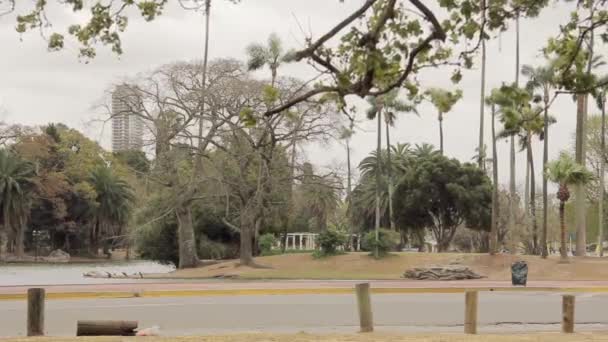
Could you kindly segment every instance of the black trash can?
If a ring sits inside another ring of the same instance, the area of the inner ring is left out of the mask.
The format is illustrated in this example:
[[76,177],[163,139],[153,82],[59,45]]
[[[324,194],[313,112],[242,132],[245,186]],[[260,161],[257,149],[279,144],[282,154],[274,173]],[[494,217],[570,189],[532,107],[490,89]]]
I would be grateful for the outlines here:
[[518,261],[514,263],[513,263],[511,267],[512,279],[512,285],[517,286],[517,285],[526,286],[527,280],[528,270],[528,266],[526,262],[524,261]]

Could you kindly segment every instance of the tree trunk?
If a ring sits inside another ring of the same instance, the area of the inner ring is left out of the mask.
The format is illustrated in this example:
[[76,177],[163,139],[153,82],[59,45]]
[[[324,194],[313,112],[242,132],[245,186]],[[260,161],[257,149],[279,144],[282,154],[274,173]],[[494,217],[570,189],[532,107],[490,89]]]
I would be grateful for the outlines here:
[[[515,136],[510,136],[510,168],[509,197],[509,206],[508,223],[507,225],[508,231],[513,231],[515,226],[516,202],[517,193],[516,192],[516,161]],[[515,86],[519,87],[520,61],[520,38],[519,15],[517,11],[516,16],[516,43]]]
[[545,89],[544,100],[545,107],[544,108],[544,121],[543,162],[543,195],[542,193],[543,201],[543,219],[541,241],[541,252],[542,258],[547,258],[548,254],[547,245],[548,221],[548,179],[545,171],[548,163],[548,151],[549,129],[549,117],[548,112],[549,98],[548,89]]
[[560,202],[559,211],[561,232],[560,236],[561,244],[560,253],[562,262],[563,261],[567,261],[568,257],[567,255],[566,238],[565,214],[565,202],[561,201]]
[[98,239],[97,239],[100,228],[101,222],[100,224],[100,219],[97,217],[91,229],[90,236],[90,244],[89,249],[90,253],[93,257],[97,257],[98,255],[98,250],[99,248],[98,243]]
[[530,135],[527,142],[528,163],[530,170],[530,209],[533,237],[533,249],[535,255],[539,254],[538,234],[538,230],[536,216],[536,203],[535,198],[536,194],[535,183],[535,176],[534,161],[532,147],[531,142],[532,136]]
[[178,268],[182,269],[187,268],[193,268],[199,265],[196,242],[193,225],[192,213],[189,205],[178,206],[175,211],[178,223],[178,238],[179,260]]
[[[240,234],[240,264],[244,266],[249,266],[254,264],[253,259],[252,245],[253,235],[253,231],[255,228],[255,220],[248,217],[243,217]],[[249,215],[245,213],[244,215]]]
[[491,228],[489,240],[489,249],[490,255],[496,254],[498,245],[498,220],[499,202],[498,183],[497,150],[496,141],[495,118],[495,107],[493,104],[491,109],[492,115],[492,120],[491,124],[492,136],[492,152],[493,192],[492,199],[491,224]]
[[[574,185],[575,201],[576,248],[575,255],[578,256],[586,256],[586,212],[585,185]],[[577,96],[577,113],[576,136],[576,149],[575,158],[576,162],[582,165],[586,164],[585,141],[586,108],[587,96],[585,95],[581,94]]]
[[4,225],[0,230],[0,262],[4,257],[7,253],[8,241],[8,235],[6,231],[6,227]]
[[444,144],[443,125],[443,113],[439,112],[438,117],[439,125],[440,143],[440,151],[441,155],[444,155]]
[[290,172],[289,205],[286,222],[284,226],[282,241],[282,253],[285,253],[288,233],[291,226],[292,218],[295,212],[294,193],[295,168],[296,152],[296,136],[295,133],[292,142],[292,146],[290,166]]
[[[485,162],[484,133],[485,100],[485,93],[486,71],[486,48],[485,39],[482,39],[481,44],[481,80],[480,103],[480,122],[479,133],[478,156],[478,165],[481,170],[485,170]],[[485,12],[486,2],[485,0],[481,0],[482,18],[483,20],[485,17]]]
[[387,157],[387,166],[388,188],[388,193],[389,215],[390,229],[396,231],[396,227],[394,218],[393,205],[393,187],[392,170],[390,137],[390,131],[388,119],[388,115],[385,121],[386,129],[386,135]]
[[526,142],[526,156],[527,160],[526,165],[526,170],[524,190],[524,210],[526,218],[529,218],[530,212],[531,195],[530,194],[531,189],[530,180],[531,177],[530,172],[531,172],[530,167],[530,162],[528,154],[528,150],[530,150],[531,146],[529,146],[528,142]]
[[598,254],[601,258],[603,255],[603,244],[604,238],[603,231],[605,215],[604,214],[604,203],[605,181],[605,161],[606,145],[605,136],[606,132],[605,111],[605,103],[603,101],[601,110],[602,110],[601,121],[602,119],[601,128],[601,151],[602,151],[600,160],[600,180],[599,178],[600,186],[600,196],[598,204],[598,210],[599,214],[598,223]]
[[[350,205],[351,207],[352,179],[350,153],[350,136],[346,140],[347,164],[347,204],[350,209]],[[355,229],[355,225],[351,224],[349,230],[348,240],[347,244],[347,248],[351,250],[357,249],[353,246],[354,242],[352,237]]]
[[509,210],[507,230],[510,231],[514,230],[515,223],[516,207],[518,204],[517,198],[516,183],[516,163],[515,159],[516,155],[515,146],[515,137],[511,135],[510,140],[510,171],[509,194]]
[[16,246],[15,253],[18,258],[23,257],[24,253],[24,249],[25,231],[24,227],[25,226],[20,223],[18,223],[17,228],[15,240]]
[[[575,186],[575,207],[576,229],[576,256],[586,256],[586,246],[587,242],[586,235],[586,186],[583,184]],[[576,153],[575,158],[576,162],[584,166],[586,165],[586,128],[588,109],[588,94],[579,94],[577,97],[577,115],[576,138]],[[592,70],[594,54],[593,45],[594,47],[594,31],[591,30],[588,43],[589,49],[589,53],[587,67],[587,74],[590,75]],[[592,7],[590,15],[593,17],[594,11]]]
[[199,174],[202,173],[202,164],[203,132],[204,124],[203,117],[205,110],[205,103],[204,99],[206,91],[206,81],[207,75],[208,55],[209,37],[210,17],[210,12],[211,0],[205,0],[205,31],[203,59],[202,73],[201,96],[201,111],[199,120],[198,135],[199,133],[198,145],[199,151],[197,159],[197,166]]
[[380,109],[377,114],[377,155],[376,178],[376,189],[375,198],[376,202],[375,215],[375,236],[376,246],[374,251],[374,255],[376,258],[379,256],[378,247],[379,234],[380,222],[380,193],[381,159],[381,137],[382,127],[381,125],[382,121],[381,117],[382,109]]

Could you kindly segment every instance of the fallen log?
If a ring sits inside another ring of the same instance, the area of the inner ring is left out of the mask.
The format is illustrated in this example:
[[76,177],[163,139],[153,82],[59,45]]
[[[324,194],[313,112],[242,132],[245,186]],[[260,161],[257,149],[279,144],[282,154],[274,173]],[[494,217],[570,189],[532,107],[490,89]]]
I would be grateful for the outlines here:
[[138,321],[93,321],[79,320],[77,323],[77,336],[135,336],[135,331],[138,326]]

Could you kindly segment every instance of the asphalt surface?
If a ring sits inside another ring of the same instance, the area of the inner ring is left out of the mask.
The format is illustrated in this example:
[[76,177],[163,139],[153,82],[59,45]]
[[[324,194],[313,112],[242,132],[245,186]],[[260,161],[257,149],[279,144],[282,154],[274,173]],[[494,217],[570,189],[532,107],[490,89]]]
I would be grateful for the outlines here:
[[[240,290],[246,289],[250,290],[295,289],[353,289],[356,283],[369,282],[373,288],[433,289],[466,288],[474,289],[479,288],[513,288],[510,281],[469,280],[461,281],[423,281],[401,280],[373,280],[369,281],[361,280],[271,280],[267,281],[251,280],[229,280],[189,279],[177,280],[173,279],[161,280],[142,280],[135,283],[130,282],[122,283],[77,284],[47,285],[11,285],[5,286],[0,283],[0,294],[25,294],[28,288],[35,287],[42,287],[51,293],[74,292],[122,292],[155,291]],[[549,288],[558,289],[573,288],[580,289],[603,288],[608,289],[608,281],[528,281],[527,288],[534,288],[545,289]]]
[[[69,336],[75,334],[77,320],[138,320],[141,327],[159,326],[164,336],[248,332],[295,332],[304,331],[313,333],[334,332],[355,332],[359,329],[355,295],[266,295],[262,296],[235,296],[134,298],[116,299],[68,300],[51,300],[46,302],[46,331],[48,335]],[[407,294],[402,295],[373,295],[372,300],[376,330],[396,332],[463,332],[464,294]],[[510,293],[484,292],[479,294],[479,314],[480,332],[560,331],[561,295],[557,293]],[[608,294],[576,294],[576,331],[608,330],[608,317],[605,313],[608,306]],[[0,301],[0,336],[21,336],[25,334],[26,318],[26,301]]]

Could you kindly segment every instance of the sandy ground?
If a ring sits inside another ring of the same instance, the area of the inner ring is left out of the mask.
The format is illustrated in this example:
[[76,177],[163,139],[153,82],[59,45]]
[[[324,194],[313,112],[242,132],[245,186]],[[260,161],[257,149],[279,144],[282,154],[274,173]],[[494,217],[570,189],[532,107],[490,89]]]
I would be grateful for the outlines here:
[[527,342],[572,342],[595,341],[608,341],[608,335],[602,334],[576,334],[572,335],[552,334],[505,335],[419,335],[362,334],[342,335],[311,335],[302,333],[293,335],[277,335],[257,334],[214,336],[174,338],[161,338],[155,337],[137,338],[115,337],[91,338],[44,338],[0,339],[0,341],[23,342],[103,342],[126,341],[166,342],[170,341],[185,342],[205,341],[210,342],[255,342],[269,341],[276,342],[303,342],[308,341],[331,342],[390,342],[394,341],[413,342],[512,342],[516,341]]
[[444,253],[440,254],[420,253],[397,253],[377,261],[366,253],[349,253],[349,254],[315,260],[310,254],[291,254],[256,258],[256,263],[270,267],[266,269],[242,267],[235,260],[195,269],[179,270],[169,274],[152,276],[163,278],[198,278],[231,277],[250,279],[400,279],[407,268],[454,264],[467,265],[488,280],[510,280],[510,265],[516,260],[525,260],[529,265],[529,280],[608,280],[608,258],[571,258],[570,263],[561,264],[557,256],[545,259],[535,256],[528,256],[473,254],[458,254]]

